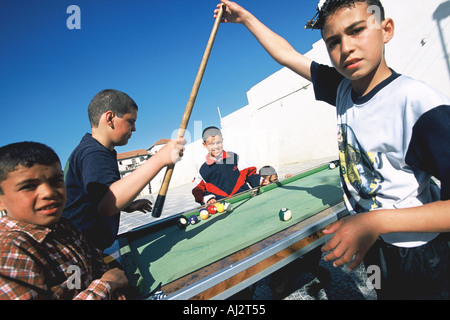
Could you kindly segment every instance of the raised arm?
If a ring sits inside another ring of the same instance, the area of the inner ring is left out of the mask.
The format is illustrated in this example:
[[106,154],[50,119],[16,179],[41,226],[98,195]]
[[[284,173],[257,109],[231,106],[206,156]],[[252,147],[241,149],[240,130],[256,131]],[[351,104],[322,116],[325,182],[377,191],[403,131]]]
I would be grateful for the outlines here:
[[[230,23],[241,23],[250,31],[274,60],[290,69],[311,82],[311,74],[310,69],[312,61],[308,58],[296,51],[290,44],[290,43],[267,27],[252,14],[237,3],[225,0],[220,1],[227,6],[223,16],[223,22]],[[215,9],[215,17],[219,9]]]

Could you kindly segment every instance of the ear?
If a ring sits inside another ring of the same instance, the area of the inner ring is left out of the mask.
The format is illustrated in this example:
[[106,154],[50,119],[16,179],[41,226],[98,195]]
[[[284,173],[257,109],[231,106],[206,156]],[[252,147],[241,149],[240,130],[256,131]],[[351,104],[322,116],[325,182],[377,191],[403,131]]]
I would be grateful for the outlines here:
[[389,18],[388,18],[383,21],[381,26],[384,33],[384,43],[386,44],[390,41],[391,41],[394,35],[395,27],[395,25],[393,19]]
[[6,211],[6,206],[4,205],[3,196],[1,192],[0,193],[0,211]]
[[113,118],[114,120],[115,115],[113,111],[109,110],[104,113],[106,123],[109,127],[114,128],[114,123]]

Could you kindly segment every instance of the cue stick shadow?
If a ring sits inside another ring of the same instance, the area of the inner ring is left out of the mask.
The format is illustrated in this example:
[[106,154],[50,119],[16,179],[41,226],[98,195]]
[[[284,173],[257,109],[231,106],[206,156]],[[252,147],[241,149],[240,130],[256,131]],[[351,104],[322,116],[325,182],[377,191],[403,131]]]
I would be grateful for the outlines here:
[[305,191],[314,197],[321,200],[323,205],[327,205],[332,206],[336,204],[336,196],[337,192],[342,194],[342,189],[333,185],[325,184],[320,184],[313,187],[290,186],[288,185],[279,185],[280,188],[288,190],[292,190]]

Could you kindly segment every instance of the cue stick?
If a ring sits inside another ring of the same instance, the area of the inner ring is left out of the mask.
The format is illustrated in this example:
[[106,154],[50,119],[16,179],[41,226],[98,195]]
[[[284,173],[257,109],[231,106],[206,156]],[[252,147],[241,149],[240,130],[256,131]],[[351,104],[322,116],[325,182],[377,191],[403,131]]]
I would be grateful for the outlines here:
[[[178,137],[183,137],[190,117],[204,73],[211,51],[221,20],[223,13],[224,5],[221,5],[214,24],[198,71],[184,112],[178,133]],[[175,164],[170,164],[167,168],[165,175],[152,212],[152,216],[158,218],[161,216],[162,210],[170,181]]]

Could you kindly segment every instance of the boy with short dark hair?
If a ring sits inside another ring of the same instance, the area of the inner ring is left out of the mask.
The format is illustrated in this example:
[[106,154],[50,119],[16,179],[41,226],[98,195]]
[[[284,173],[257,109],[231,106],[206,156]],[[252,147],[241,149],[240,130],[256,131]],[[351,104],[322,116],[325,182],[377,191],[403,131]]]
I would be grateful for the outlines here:
[[278,181],[278,175],[276,171],[272,166],[267,165],[262,167],[261,167],[259,171],[259,175],[264,179],[265,184],[268,184],[273,183]]
[[103,260],[101,251],[96,248],[68,221],[60,217],[64,207],[66,196],[64,180],[59,158],[54,151],[45,145],[33,142],[22,142],[8,145],[0,148],[0,210],[6,211],[6,216],[0,218],[0,299],[98,299],[123,298],[119,291],[129,285],[123,270],[118,269],[109,270]]
[[80,143],[71,154],[65,169],[65,178],[67,189],[67,204],[63,214],[99,248],[103,250],[112,245],[118,233],[121,211],[132,212],[138,210],[145,212],[151,211],[151,202],[146,199],[135,200],[139,193],[154,177],[162,168],[179,160],[183,149],[184,139],[180,138],[171,141],[158,152],[132,173],[121,179],[119,172],[115,147],[126,145],[135,129],[138,108],[135,102],[126,94],[118,90],[108,89],[100,92],[93,98],[88,107],[88,113],[93,134],[85,134]]
[[203,205],[205,204],[210,205],[221,199],[238,193],[243,192],[260,185],[264,182],[260,175],[256,173],[256,167],[247,165],[236,153],[223,151],[223,139],[221,131],[216,127],[211,126],[204,129],[202,135],[203,145],[207,150],[206,161],[200,168],[197,176],[194,181],[194,187],[192,191],[195,201]]
[[[450,98],[420,82],[399,74],[387,66],[384,53],[385,46],[394,36],[394,21],[385,17],[383,8],[379,0],[327,0],[320,9],[318,23],[334,68],[317,64],[299,53],[285,40],[266,27],[250,13],[235,3],[225,0],[221,1],[228,7],[223,21],[243,23],[275,60],[313,82],[316,98],[336,106],[337,110],[341,178],[347,206],[352,215],[333,224],[325,233],[334,235],[322,249],[328,253],[325,260],[334,260],[334,266],[340,266],[348,263],[352,270],[364,260],[366,266],[375,265],[381,268],[381,289],[376,291],[380,299],[448,299],[450,295],[450,250],[446,239],[450,227]],[[441,181],[440,191],[431,180],[432,175]]]

